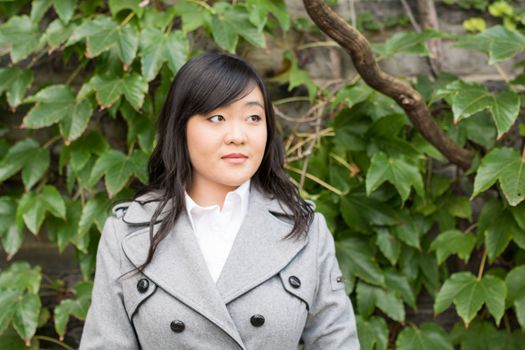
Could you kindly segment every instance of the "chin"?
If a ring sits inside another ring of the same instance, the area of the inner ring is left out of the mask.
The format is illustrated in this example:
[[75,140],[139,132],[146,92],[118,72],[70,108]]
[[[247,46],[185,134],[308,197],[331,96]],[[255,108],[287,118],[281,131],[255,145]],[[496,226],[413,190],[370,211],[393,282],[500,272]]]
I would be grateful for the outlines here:
[[224,180],[222,182],[224,185],[232,187],[237,187],[241,185],[251,177],[244,177],[240,178],[238,177],[236,178],[232,178]]

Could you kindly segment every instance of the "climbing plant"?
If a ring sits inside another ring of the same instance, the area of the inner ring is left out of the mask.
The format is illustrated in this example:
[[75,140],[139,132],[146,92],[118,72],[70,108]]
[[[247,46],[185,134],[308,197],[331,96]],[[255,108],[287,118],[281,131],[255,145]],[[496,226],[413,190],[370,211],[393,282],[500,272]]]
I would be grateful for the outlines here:
[[[463,24],[470,34],[448,33],[436,30],[413,31],[404,15],[381,24],[369,13],[357,14],[356,24],[365,34],[390,27],[398,32],[385,40],[371,43],[375,58],[381,60],[398,55],[430,56],[426,41],[437,39],[451,41],[455,47],[485,53],[489,64],[501,73],[501,83],[495,87],[467,81],[445,72],[406,81],[421,94],[433,117],[449,139],[472,154],[471,168],[462,170],[439,151],[414,126],[398,103],[366,85],[358,75],[323,84],[310,76],[304,65],[313,50],[338,50],[307,18],[290,19],[284,0],[206,1],[132,1],[25,0],[0,2],[0,110],[0,239],[8,263],[0,273],[0,349],[42,349],[50,344],[69,349],[79,342],[67,332],[73,320],[83,321],[89,306],[97,244],[113,202],[133,196],[133,189],[148,181],[147,160],[155,144],[155,122],[173,76],[187,59],[209,48],[245,55],[255,49],[264,56],[264,48],[279,39],[286,44],[266,81],[272,90],[287,157],[286,167],[305,197],[315,201],[335,237],[337,254],[357,316],[358,332],[363,349],[521,349],[525,343],[525,165],[523,111],[525,81],[523,53],[525,49],[525,16],[513,2],[472,0],[444,1],[479,12]],[[71,248],[81,276],[76,284],[47,276],[39,265],[16,258],[28,234],[51,241],[59,254]],[[511,79],[500,64],[513,59],[521,73]],[[425,307],[424,300],[431,300],[433,316],[420,323],[418,313]],[[300,33],[300,43],[282,40],[291,33]],[[49,66],[59,67],[59,76],[44,75]],[[452,328],[443,325],[444,312],[455,323]],[[125,128],[122,137],[111,132],[121,126]]]

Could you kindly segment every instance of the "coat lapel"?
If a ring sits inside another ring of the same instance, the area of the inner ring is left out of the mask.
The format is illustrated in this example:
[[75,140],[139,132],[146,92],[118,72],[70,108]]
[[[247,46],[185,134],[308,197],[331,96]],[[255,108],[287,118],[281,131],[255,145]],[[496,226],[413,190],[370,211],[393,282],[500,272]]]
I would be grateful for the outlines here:
[[274,216],[271,212],[279,214],[286,214],[276,200],[271,200],[252,186],[250,194],[250,201],[247,213],[236,237],[226,262],[216,284],[217,288],[226,304],[275,275],[286,266],[289,262],[307,243],[307,239],[283,239],[292,230],[292,225],[282,221]]
[[[145,275],[166,291],[214,323],[238,343],[241,348],[245,348],[237,328],[228,311],[227,304],[278,273],[283,269],[306,244],[308,239],[282,239],[291,231],[292,225],[277,218],[271,213],[286,214],[277,201],[269,198],[252,186],[250,193],[250,198],[247,212],[219,278],[215,284],[212,279],[186,213],[182,211],[175,225],[167,236],[159,244],[151,262],[144,271]],[[130,204],[122,220],[130,225],[144,227],[125,237],[122,244],[125,254],[136,267],[145,261],[149,245],[149,222],[159,202],[154,193],[149,193],[138,198]],[[154,230],[158,230],[160,221],[168,212],[164,211],[156,222]]]

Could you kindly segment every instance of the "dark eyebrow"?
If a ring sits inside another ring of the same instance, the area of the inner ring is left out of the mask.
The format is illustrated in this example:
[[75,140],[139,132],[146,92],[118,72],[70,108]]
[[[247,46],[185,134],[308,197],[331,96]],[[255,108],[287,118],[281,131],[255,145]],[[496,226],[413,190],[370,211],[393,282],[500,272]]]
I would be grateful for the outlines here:
[[258,106],[262,108],[263,110],[264,108],[264,107],[260,102],[256,101],[249,101],[245,103],[245,106]]

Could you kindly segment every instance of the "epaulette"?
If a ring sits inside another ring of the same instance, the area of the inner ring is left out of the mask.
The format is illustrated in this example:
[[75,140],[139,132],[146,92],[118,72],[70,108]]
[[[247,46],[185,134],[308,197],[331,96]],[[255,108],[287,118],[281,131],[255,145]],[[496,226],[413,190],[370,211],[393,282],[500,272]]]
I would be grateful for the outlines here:
[[113,215],[117,218],[122,218],[125,214],[129,206],[132,202],[123,202],[117,204],[112,207],[112,211]]

